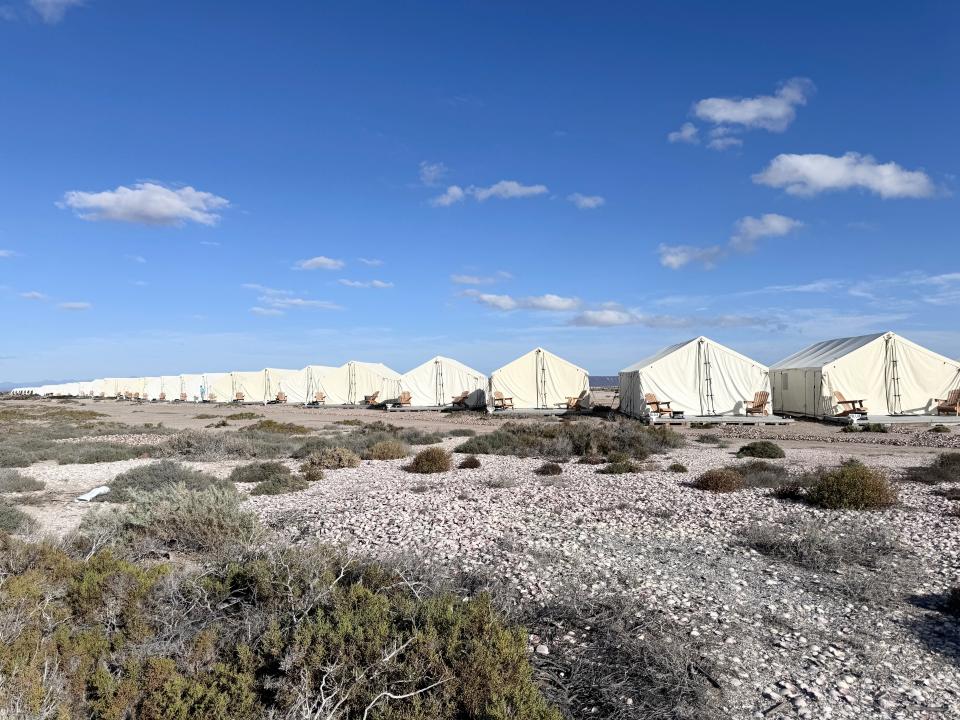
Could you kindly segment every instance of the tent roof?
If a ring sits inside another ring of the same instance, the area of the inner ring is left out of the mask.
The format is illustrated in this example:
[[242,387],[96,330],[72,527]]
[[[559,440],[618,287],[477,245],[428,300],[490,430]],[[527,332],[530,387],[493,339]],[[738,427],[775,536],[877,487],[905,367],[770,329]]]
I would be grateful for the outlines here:
[[382,363],[376,362],[368,362],[351,360],[344,364],[347,365],[357,365],[364,366],[373,371],[379,372],[384,377],[392,379],[398,379],[402,376],[397,372]]
[[621,372],[630,372],[639,370],[652,365],[667,357],[680,349],[697,342],[704,341],[716,348],[722,349],[722,351],[759,367],[765,367],[764,365],[730,348],[703,335],[665,347],[654,354],[621,370]]
[[484,373],[474,369],[457,360],[444,356],[437,355],[431,358],[411,369],[405,374],[409,374],[421,368],[428,367],[436,363],[446,364],[454,366],[468,373],[481,377],[487,377]]
[[516,362],[538,352],[543,353],[559,361],[567,364],[579,370],[589,376],[589,371],[543,348],[538,346],[505,364],[490,374],[492,375],[497,373]]
[[834,362],[848,354],[888,334],[884,332],[860,336],[834,339],[816,343],[772,365],[771,369],[813,368],[822,367]]

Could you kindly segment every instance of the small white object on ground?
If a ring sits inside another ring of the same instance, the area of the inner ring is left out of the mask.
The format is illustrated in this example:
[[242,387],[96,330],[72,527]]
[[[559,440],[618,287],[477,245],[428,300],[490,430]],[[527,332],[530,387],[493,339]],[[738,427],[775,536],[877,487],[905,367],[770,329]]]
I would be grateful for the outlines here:
[[89,502],[99,496],[110,492],[110,488],[107,486],[99,486],[77,497],[75,501],[82,502]]

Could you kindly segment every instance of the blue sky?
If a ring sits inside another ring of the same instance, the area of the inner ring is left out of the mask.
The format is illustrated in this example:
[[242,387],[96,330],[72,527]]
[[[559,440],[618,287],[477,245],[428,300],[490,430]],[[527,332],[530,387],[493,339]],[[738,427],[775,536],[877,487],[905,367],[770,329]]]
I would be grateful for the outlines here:
[[440,352],[488,371],[539,343],[601,375],[611,373],[667,344],[702,333],[770,363],[818,339],[892,329],[953,357],[960,357],[957,144],[960,7],[953,3],[604,3],[469,3],[131,2],[116,0],[0,0],[0,311],[6,330],[0,353],[0,380],[22,381],[333,364],[352,358],[383,361],[402,371]]

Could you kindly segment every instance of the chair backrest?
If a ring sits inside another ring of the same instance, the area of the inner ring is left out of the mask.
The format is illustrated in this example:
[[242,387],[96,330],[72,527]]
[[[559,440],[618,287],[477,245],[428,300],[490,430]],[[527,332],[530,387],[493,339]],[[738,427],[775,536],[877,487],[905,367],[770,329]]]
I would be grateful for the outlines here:
[[765,407],[769,399],[769,391],[756,391],[753,402],[753,407],[758,408]]
[[644,397],[646,404],[655,404],[659,402],[655,394],[653,393],[645,393]]
[[839,391],[834,391],[834,395],[837,400],[842,403],[846,400],[843,394]]
[[402,403],[406,403],[411,401],[412,397],[411,393],[407,391],[404,391],[400,393],[398,400]]
[[315,401],[318,402],[325,402],[326,397],[324,392],[319,391],[315,393]]
[[960,389],[949,390],[946,400],[946,404],[951,405],[955,404],[960,403]]
[[500,391],[494,391],[494,398],[499,400],[503,400],[504,396],[502,392]]
[[240,392],[237,392],[235,398],[238,401],[243,401],[245,397],[244,393]]

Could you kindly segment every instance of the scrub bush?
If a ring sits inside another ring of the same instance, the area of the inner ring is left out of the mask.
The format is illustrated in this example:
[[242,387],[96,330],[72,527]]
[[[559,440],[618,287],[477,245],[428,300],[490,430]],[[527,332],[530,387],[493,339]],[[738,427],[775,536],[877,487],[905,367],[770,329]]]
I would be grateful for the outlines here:
[[805,494],[805,499],[812,504],[827,509],[870,510],[890,507],[897,502],[897,494],[885,474],[881,470],[870,468],[858,461],[850,460],[835,468],[818,470],[814,480]]
[[426,474],[439,473],[449,471],[452,465],[451,454],[441,448],[428,448],[417,453],[409,464],[405,465],[404,468],[407,472]]
[[481,467],[481,463],[479,459],[474,455],[470,455],[462,460],[459,464],[457,468],[464,469],[476,469]]
[[168,460],[135,467],[120,474],[109,483],[110,492],[97,497],[95,501],[120,503],[130,501],[134,493],[153,492],[181,485],[187,490],[200,491],[215,487],[220,488],[227,492],[236,492],[232,484],[229,480],[221,480],[213,476]]
[[554,476],[562,474],[562,467],[558,464],[554,462],[546,462],[533,471],[534,473],[541,476]]
[[261,483],[285,478],[290,476],[291,472],[289,468],[282,464],[277,462],[256,462],[250,464],[238,467],[233,470],[229,476],[229,480],[234,483]]
[[24,475],[16,470],[8,469],[0,469],[0,493],[27,492],[39,491],[45,489],[45,483]]
[[745,485],[743,476],[734,469],[726,468],[719,468],[706,471],[696,478],[691,485],[695,488],[712,492],[725,493],[732,492],[743,489]]
[[745,445],[740,448],[737,453],[737,457],[741,458],[748,457],[771,459],[778,459],[786,456],[782,448],[774,442],[765,440],[751,442]]
[[391,460],[405,458],[409,453],[409,449],[406,444],[398,440],[382,440],[371,446],[364,454],[364,458],[370,460]]

